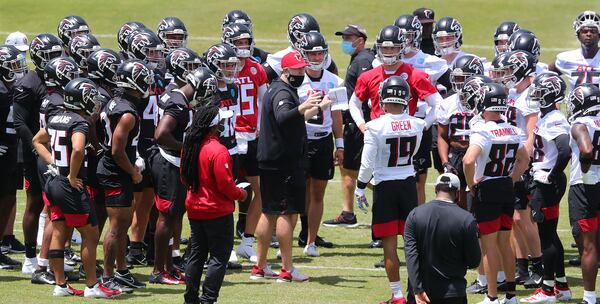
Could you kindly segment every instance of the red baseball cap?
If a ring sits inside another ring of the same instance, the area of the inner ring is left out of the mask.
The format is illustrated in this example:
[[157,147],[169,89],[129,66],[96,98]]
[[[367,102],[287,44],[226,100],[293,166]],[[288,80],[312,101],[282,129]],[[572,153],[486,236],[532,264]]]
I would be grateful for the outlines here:
[[297,69],[301,68],[305,68],[306,64],[303,58],[298,51],[294,51],[287,54],[282,58],[281,65],[282,69],[289,68]]

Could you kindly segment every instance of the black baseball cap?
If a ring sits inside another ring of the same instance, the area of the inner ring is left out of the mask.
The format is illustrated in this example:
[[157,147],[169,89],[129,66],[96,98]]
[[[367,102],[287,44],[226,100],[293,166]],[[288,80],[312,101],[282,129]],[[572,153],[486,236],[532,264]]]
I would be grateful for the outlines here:
[[417,8],[413,13],[413,15],[417,16],[420,22],[423,23],[434,23],[435,21],[435,13],[432,9],[426,8]]
[[365,29],[359,25],[349,24],[348,24],[343,31],[339,31],[334,34],[338,36],[345,35],[352,35],[362,37],[366,39],[367,37],[367,33]]

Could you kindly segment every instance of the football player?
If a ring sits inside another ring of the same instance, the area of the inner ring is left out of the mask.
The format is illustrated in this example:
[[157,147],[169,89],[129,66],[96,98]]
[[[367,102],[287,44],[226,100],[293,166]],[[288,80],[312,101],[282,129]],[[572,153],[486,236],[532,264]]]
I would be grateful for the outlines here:
[[508,42],[508,51],[512,51],[521,50],[526,51],[534,55],[534,58],[536,66],[535,71],[537,75],[542,73],[548,70],[548,65],[539,61],[540,51],[541,47],[539,41],[533,33],[529,31],[524,29],[520,29],[511,35]]
[[359,208],[363,209],[368,206],[365,191],[367,184],[373,177],[373,217],[372,230],[375,237],[382,238],[386,272],[392,292],[392,298],[382,303],[395,304],[405,304],[406,300],[402,293],[399,271],[399,262],[397,250],[397,237],[404,234],[404,222],[411,210],[417,206],[417,198],[415,174],[412,158],[419,147],[423,132],[427,127],[427,123],[421,119],[409,115],[406,109],[409,105],[411,97],[411,89],[408,83],[400,76],[391,76],[382,82],[378,93],[379,99],[383,106],[385,113],[362,126],[365,130],[363,154],[355,194]]
[[456,18],[452,17],[443,17],[437,21],[433,30],[432,35],[436,54],[446,61],[449,66],[453,65],[456,59],[461,57],[465,53],[461,50],[462,42],[462,26]]
[[[39,130],[39,108],[47,93],[47,89],[44,83],[44,67],[48,61],[63,54],[62,41],[54,35],[45,33],[37,36],[30,43],[30,55],[36,70],[31,70],[22,78],[17,80],[13,91],[14,127],[23,145],[23,165],[25,180],[25,187],[27,195],[27,202],[23,217],[23,228],[26,251],[22,270],[23,274],[33,274],[39,262],[39,270],[46,269],[49,262],[45,259],[38,261],[36,257],[36,238],[40,213],[44,206],[40,181],[38,177],[37,158],[33,152],[32,139]],[[45,233],[45,239],[42,243],[41,251],[47,251],[52,231],[50,227]]]
[[53,296],[82,296],[96,298],[109,298],[121,295],[120,291],[111,290],[103,286],[94,275],[86,276],[86,290],[77,290],[66,283],[65,275],[62,269],[64,254],[64,245],[73,226],[82,234],[82,253],[83,264],[88,273],[95,273],[96,263],[96,251],[99,235],[95,214],[85,187],[86,166],[85,157],[85,147],[88,142],[91,116],[99,111],[99,100],[100,96],[96,87],[90,80],[79,78],[67,84],[64,88],[64,109],[49,119],[47,125],[41,128],[33,139],[33,144],[39,156],[48,166],[48,181],[46,185],[48,199],[51,203],[51,217],[54,229],[49,253],[56,280]]
[[254,235],[257,223],[260,218],[262,208],[257,157],[257,146],[259,133],[258,126],[260,114],[259,110],[263,97],[267,90],[268,79],[263,67],[256,61],[252,59],[254,47],[254,40],[252,32],[246,24],[236,22],[225,26],[223,30],[222,42],[229,45],[235,49],[237,56],[240,61],[240,71],[236,80],[239,92],[238,104],[241,110],[236,118],[235,131],[240,163],[240,170],[250,184],[253,191],[249,193],[245,202],[240,203],[238,221],[236,225],[236,231],[242,240],[236,251],[237,255],[248,259],[252,262],[256,262],[256,252],[252,246],[256,239]]
[[569,218],[573,233],[581,247],[581,264],[583,283],[583,300],[579,303],[596,303],[596,292],[595,292],[598,269],[597,265],[598,261],[597,254],[600,245],[598,237],[598,223],[600,215],[600,210],[598,206],[598,198],[600,194],[600,184],[598,184],[600,175],[598,154],[600,133],[600,118],[598,114],[600,110],[600,91],[597,86],[589,83],[583,83],[574,88],[569,95],[567,102],[571,124],[571,148],[572,152],[568,199],[569,207]]
[[66,53],[69,54],[69,47],[71,39],[79,35],[87,34],[91,33],[91,29],[89,27],[87,22],[81,16],[65,16],[59,23],[57,29],[58,36],[62,42],[63,47]]
[[572,91],[576,85],[584,83],[591,83],[597,86],[600,84],[600,71],[597,69],[600,64],[600,52],[598,52],[598,44],[600,40],[600,14],[593,11],[583,11],[574,21],[573,26],[576,36],[582,46],[578,49],[559,53],[556,57],[556,62],[549,64],[549,70],[566,75],[569,83],[569,91]]
[[106,207],[109,220],[109,230],[104,239],[104,263],[103,282],[107,288],[128,292],[133,291],[128,287],[137,288],[144,288],[145,284],[136,279],[128,270],[125,257],[127,242],[127,232],[131,224],[133,212],[133,199],[134,185],[142,182],[143,177],[141,173],[144,163],[137,161],[137,147],[140,135],[140,120],[137,109],[141,103],[145,103],[149,94],[149,89],[154,80],[152,70],[139,60],[128,60],[121,64],[117,71],[117,87],[123,90],[122,95],[116,96],[104,106],[100,115],[105,132],[104,145],[107,149],[98,164],[97,173],[100,184],[104,189]]
[[179,18],[175,17],[164,17],[159,23],[157,27],[157,35],[161,40],[167,51],[171,51],[178,48],[186,47],[188,35],[187,29],[185,25]]
[[474,129],[470,134],[469,145],[463,159],[463,170],[473,200],[472,205],[472,211],[478,224],[484,262],[488,284],[487,295],[481,303],[499,303],[497,291],[497,273],[502,265],[506,274],[506,297],[501,303],[518,303],[515,292],[516,287],[515,278],[514,254],[511,249],[509,239],[514,209],[513,183],[520,179],[527,168],[529,156],[524,146],[525,136],[523,131],[502,120],[502,115],[507,109],[506,103],[507,95],[503,85],[494,83],[485,83],[482,88],[484,95],[482,104],[485,123]]
[[529,94],[530,100],[540,106],[539,119],[534,130],[535,137],[532,163],[533,189],[531,189],[531,203],[534,221],[538,223],[540,241],[543,255],[543,281],[540,288],[535,291],[531,296],[520,300],[527,303],[555,303],[557,298],[561,301],[567,301],[571,299],[571,293],[565,276],[564,259],[564,250],[557,231],[559,212],[559,205],[566,188],[566,177],[564,171],[570,159],[571,151],[569,144],[570,136],[570,125],[562,113],[557,107],[557,103],[563,101],[566,87],[564,82],[556,73],[548,72],[536,76]]
[[120,51],[122,58],[127,59],[129,58],[128,49],[129,51],[129,39],[132,34],[142,29],[146,28],[146,26],[139,22],[127,22],[121,26],[117,34],[117,41]]
[[516,22],[512,21],[504,21],[497,26],[493,36],[495,52],[496,55],[509,51],[508,47],[509,43],[509,39],[513,33],[519,30],[520,26]]
[[[328,181],[334,177],[334,153],[336,162],[343,162],[343,137],[342,110],[347,110],[347,98],[342,79],[325,69],[324,65],[329,52],[328,45],[322,34],[318,32],[310,32],[303,35],[297,43],[301,54],[307,65],[303,84],[297,89],[300,102],[305,102],[312,94],[329,95],[333,100],[332,95],[338,96],[335,103],[319,112],[313,117],[306,121],[308,165],[307,176],[307,197],[306,216],[301,216],[301,229],[298,239],[298,244],[304,248],[304,254],[315,257],[319,254],[316,246],[330,248],[334,245],[317,235],[323,214],[324,196]],[[338,88],[343,88],[339,95],[331,92]]]
[[[298,42],[303,35],[309,32],[314,32],[312,31],[320,32],[320,27],[316,19],[311,14],[303,13],[293,15],[289,22],[287,31],[290,44],[288,48],[277,52],[273,54],[269,54],[266,61],[263,65],[270,81],[280,76],[282,71],[281,66],[281,60],[286,54],[299,49]],[[337,67],[330,56],[327,56],[323,68],[337,75]]]
[[83,34],[75,37],[70,41],[69,48],[69,52],[71,56],[75,61],[79,67],[82,71],[84,76],[87,76],[87,59],[91,53],[101,47],[99,43],[95,37],[91,34]]
[[[27,66],[25,62],[25,55],[14,46],[10,45],[1,45],[0,50],[0,84],[0,165],[5,171],[0,182],[0,209],[5,211],[0,214],[0,235],[4,232],[7,225],[11,217],[11,212],[5,212],[14,208],[16,201],[16,191],[18,186],[15,177],[19,176],[17,162],[17,143],[18,141],[14,127],[13,110],[13,92],[15,83],[20,79],[24,77],[27,71]],[[19,267],[20,263],[1,253],[0,254],[0,269],[9,269]]]
[[[229,11],[224,17],[222,24],[222,29],[224,30],[226,26],[234,24],[238,24],[245,25],[253,33],[253,27],[252,22],[250,18],[244,11],[238,10]],[[263,50],[256,47],[253,47],[251,54],[251,58],[259,64],[265,63],[269,54],[269,53]]]

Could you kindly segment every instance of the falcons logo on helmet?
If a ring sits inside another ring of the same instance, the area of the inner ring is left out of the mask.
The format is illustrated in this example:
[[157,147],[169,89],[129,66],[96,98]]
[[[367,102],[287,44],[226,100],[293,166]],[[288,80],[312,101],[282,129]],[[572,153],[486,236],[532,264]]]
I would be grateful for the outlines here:
[[130,25],[126,24],[121,27],[119,35],[119,40],[123,40],[127,38],[134,30]]
[[94,85],[93,85],[89,83],[82,83],[79,88],[80,89],[82,98],[85,103],[94,103],[94,100],[98,94],[98,92]]
[[131,46],[136,49],[140,50],[146,46],[150,45],[150,41],[147,35],[143,33],[137,33],[133,38]]
[[224,28],[223,33],[223,37],[226,39],[231,38],[235,33],[233,27],[234,26],[228,26]]
[[[412,27],[418,30],[422,28],[422,26],[417,16],[414,16],[412,20],[411,25]],[[429,18],[428,16],[427,18]]]
[[215,92],[217,88],[217,81],[215,77],[213,76],[210,77],[203,81],[202,85],[205,89],[205,96],[207,96]]
[[431,19],[433,15],[433,11],[432,11],[428,9],[427,9],[423,11],[423,14],[426,18]]
[[304,29],[305,26],[304,21],[300,16],[296,16],[290,21],[288,29],[291,32],[295,32],[293,31]]
[[584,102],[584,94],[583,92],[582,87],[577,87],[572,91],[570,100],[572,104],[575,101],[579,103],[579,104],[583,104]]
[[460,23],[459,23],[457,19],[453,19],[450,28],[452,30],[458,32],[462,31],[462,27]]
[[138,62],[134,62],[131,74],[132,74],[132,79],[137,82],[139,78],[140,79],[145,79],[145,82],[149,84],[150,82],[148,78],[150,76],[150,72],[148,68],[143,64]]
[[297,40],[296,45],[296,46],[298,49],[302,49],[307,46],[308,46],[308,40],[306,36],[307,35],[303,35]]
[[554,94],[558,95],[560,92],[561,86],[557,76],[552,76],[542,80],[540,84]]
[[66,18],[62,20],[61,21],[59,25],[58,30],[62,35],[66,35],[67,31],[72,28],[75,24],[71,19]]
[[0,48],[0,61],[2,61],[6,60],[11,57],[11,53],[9,52],[7,48]]
[[215,46],[211,47],[207,54],[207,62],[214,63],[219,59],[224,57],[224,53],[222,48],[218,46]]
[[483,70],[481,69],[483,66],[479,58],[475,57],[468,63],[467,67],[473,71],[474,71],[475,74],[483,74]]
[[110,66],[116,62],[117,58],[112,54],[108,52],[103,51],[98,53],[98,66],[101,70],[110,69]]
[[170,62],[173,67],[180,65],[181,63],[190,58],[190,57],[188,53],[182,50],[174,50],[171,55],[171,60]]
[[508,62],[513,64],[518,68],[526,68],[527,66],[527,55],[523,52],[517,52],[513,54],[508,58]]
[[44,47],[46,45],[40,37],[37,37],[33,39],[31,43],[30,48],[32,52],[35,52],[40,49]]
[[160,31],[168,29],[169,26],[165,19],[162,19],[158,27],[158,31]]
[[69,61],[63,59],[59,59],[56,63],[56,73],[59,78],[62,78],[71,79],[74,76],[72,75],[77,69],[78,68]]
[[72,50],[77,49],[81,47],[88,46],[89,44],[89,40],[86,39],[81,36],[75,36],[71,41],[71,48]]

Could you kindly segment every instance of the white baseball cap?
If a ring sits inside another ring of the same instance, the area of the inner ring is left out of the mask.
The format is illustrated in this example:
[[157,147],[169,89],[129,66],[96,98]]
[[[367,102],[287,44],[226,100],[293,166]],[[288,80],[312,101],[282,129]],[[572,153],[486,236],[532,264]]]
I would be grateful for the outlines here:
[[444,173],[440,175],[439,175],[437,179],[436,178],[435,186],[442,185],[448,185],[451,190],[456,190],[460,189],[460,179],[455,174],[449,173]]
[[19,50],[23,52],[27,51],[29,49],[29,45],[27,37],[24,33],[20,32],[13,32],[8,35],[6,39],[5,44],[14,46]]
[[210,127],[217,125],[220,121],[224,119],[231,118],[234,114],[235,113],[231,110],[227,110],[219,109],[219,111],[215,117],[214,117],[209,126]]

